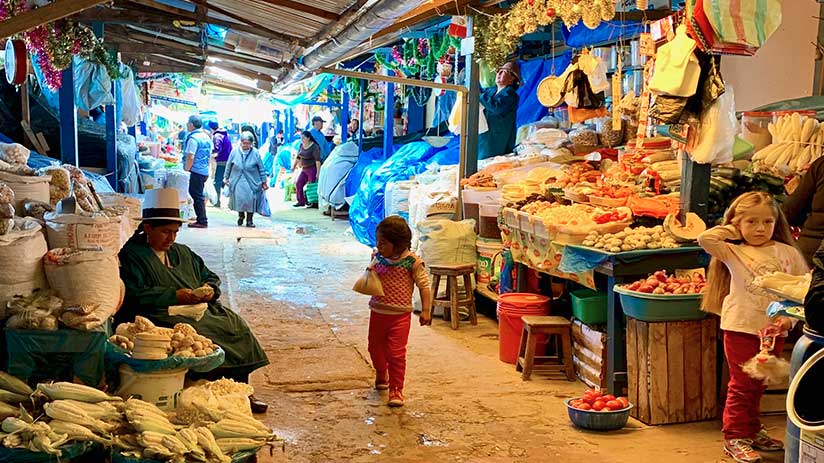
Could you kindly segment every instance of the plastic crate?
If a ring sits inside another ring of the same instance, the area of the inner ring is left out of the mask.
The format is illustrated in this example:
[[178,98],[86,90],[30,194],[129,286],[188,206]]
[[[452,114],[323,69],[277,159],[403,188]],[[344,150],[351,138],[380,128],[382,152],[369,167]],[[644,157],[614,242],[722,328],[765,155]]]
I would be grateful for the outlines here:
[[700,307],[702,298],[702,294],[666,295],[649,294],[628,290],[617,285],[613,290],[619,294],[622,307],[624,314],[635,319],[649,322],[702,320],[708,313],[701,311]]
[[592,325],[603,324],[607,322],[607,297],[606,293],[589,289],[584,289],[571,292],[570,295],[574,317],[588,325]]

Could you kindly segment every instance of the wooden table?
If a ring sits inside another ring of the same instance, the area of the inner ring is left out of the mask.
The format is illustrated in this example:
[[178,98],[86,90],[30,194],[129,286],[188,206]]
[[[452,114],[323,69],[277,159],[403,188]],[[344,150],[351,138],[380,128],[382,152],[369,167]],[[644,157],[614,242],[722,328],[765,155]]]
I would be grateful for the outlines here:
[[[593,248],[575,245],[567,245],[577,252],[590,254],[595,259],[604,259],[594,270],[597,274],[605,276],[605,287],[598,288],[607,293],[607,348],[606,353],[607,377],[606,382],[609,393],[615,395],[623,395],[627,382],[625,328],[624,314],[618,296],[613,290],[614,286],[641,279],[658,270],[673,272],[677,269],[689,269],[707,266],[709,257],[699,246],[687,246],[671,249],[642,250],[617,253],[611,253]],[[518,261],[518,279],[519,291],[523,289],[522,285],[526,280],[520,277],[528,266]]]

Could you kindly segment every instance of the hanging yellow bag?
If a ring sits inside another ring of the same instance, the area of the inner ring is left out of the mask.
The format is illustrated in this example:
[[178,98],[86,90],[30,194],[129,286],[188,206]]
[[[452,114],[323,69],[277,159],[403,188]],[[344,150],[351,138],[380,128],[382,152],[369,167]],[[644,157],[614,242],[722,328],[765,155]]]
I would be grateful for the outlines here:
[[382,283],[374,267],[377,260],[373,259],[369,266],[354,284],[353,290],[358,293],[370,296],[384,296],[384,293]]

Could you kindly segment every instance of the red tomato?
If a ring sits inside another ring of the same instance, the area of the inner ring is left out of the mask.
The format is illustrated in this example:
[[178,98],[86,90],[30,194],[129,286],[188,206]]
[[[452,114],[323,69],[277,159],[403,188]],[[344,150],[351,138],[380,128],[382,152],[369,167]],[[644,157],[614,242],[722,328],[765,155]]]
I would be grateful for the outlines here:
[[584,401],[580,399],[576,399],[569,402],[570,406],[577,408],[577,406],[578,406],[584,403]]
[[604,401],[600,400],[596,400],[592,405],[592,409],[596,411],[601,411],[605,406],[606,405]]
[[619,398],[615,399],[621,403],[623,407],[621,408],[626,408],[629,406],[629,402],[627,398],[625,397],[617,397]]
[[582,402],[589,404],[591,404],[594,400],[594,399],[590,394],[586,393],[582,396]]
[[608,402],[616,399],[616,397],[614,395],[608,394],[601,397],[601,398],[604,402]]
[[625,408],[620,401],[615,400],[611,400],[605,403],[607,408],[613,411],[621,410],[621,409]]
[[579,406],[580,407],[575,407],[581,410],[590,410],[592,409],[591,405],[587,404],[588,403],[584,403]]

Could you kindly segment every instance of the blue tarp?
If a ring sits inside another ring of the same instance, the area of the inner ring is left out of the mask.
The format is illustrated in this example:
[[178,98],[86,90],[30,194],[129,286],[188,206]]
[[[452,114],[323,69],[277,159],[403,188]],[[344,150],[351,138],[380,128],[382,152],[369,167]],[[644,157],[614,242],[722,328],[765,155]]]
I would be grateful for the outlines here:
[[386,161],[375,161],[367,165],[363,170],[360,186],[351,204],[349,215],[351,227],[357,239],[362,243],[369,246],[375,246],[376,242],[375,233],[376,226],[384,217],[384,197],[386,185],[392,182],[406,180],[425,171],[427,165],[437,161],[441,165],[447,165],[451,160],[453,165],[458,162],[459,142],[459,137],[454,137],[445,147],[435,148],[425,142],[414,142],[403,145]]
[[616,21],[604,21],[596,29],[590,29],[581,22],[569,29],[565,27],[562,28],[565,43],[568,47],[577,48],[602,44],[623,38],[626,39],[638,36],[644,30],[644,26],[641,22],[627,21]]
[[551,75],[561,75],[569,65],[572,55],[570,50],[563,54],[554,58],[540,59],[519,62],[523,83],[518,90],[519,100],[519,106],[517,111],[516,128],[537,121],[548,115],[548,109],[539,102],[537,96],[537,87],[543,79]]
[[[359,191],[361,184],[361,180],[367,168],[376,162],[378,166],[384,162],[383,149],[378,147],[366,151],[360,154],[357,162],[350,172],[346,182],[346,198],[354,197]],[[399,148],[397,144],[392,152],[396,152]]]

